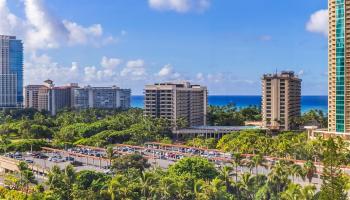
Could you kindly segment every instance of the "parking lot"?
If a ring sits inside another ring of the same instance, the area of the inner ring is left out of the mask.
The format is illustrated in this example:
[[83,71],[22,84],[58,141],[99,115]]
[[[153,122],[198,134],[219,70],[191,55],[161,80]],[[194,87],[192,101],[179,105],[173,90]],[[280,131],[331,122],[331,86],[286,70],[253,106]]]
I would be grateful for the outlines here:
[[[43,170],[42,174],[56,165],[63,169],[71,163],[77,171],[87,170],[91,170],[108,174],[112,173],[109,169],[110,162],[107,158],[106,149],[86,146],[77,146],[77,147],[65,150],[43,147],[41,152],[32,152],[7,154],[6,156],[19,161],[24,161],[33,166],[39,166],[39,168]],[[143,146],[136,146],[120,144],[115,145],[113,149],[116,155],[124,155],[137,153],[147,158],[149,163],[154,167],[160,167],[165,169],[176,162],[176,161],[185,157],[190,157],[197,156],[206,158],[214,163],[217,168],[227,165],[231,165],[232,161],[232,154],[213,150],[179,145],[155,143],[147,143]],[[314,184],[319,185],[320,181],[319,176],[323,166],[316,163],[318,173],[313,181]],[[272,166],[279,158],[265,156],[268,166]],[[258,167],[258,172],[266,175],[270,172],[270,168]],[[251,170],[246,167],[240,167],[237,173],[249,172]],[[290,160],[302,166],[304,161]],[[254,155],[244,154],[246,155],[241,155],[246,159]],[[300,180],[300,184],[308,184],[304,181]],[[345,168],[343,170],[349,173],[349,169]]]
[[88,170],[92,170],[101,172],[105,172],[107,170],[108,162],[106,158],[86,155],[62,150],[47,148],[43,148],[43,151],[39,152],[26,152],[20,153],[22,152],[9,153],[4,156],[19,161],[23,161],[27,163],[31,166],[38,166],[42,170],[37,170],[38,173],[43,173],[49,171],[54,165],[58,166],[63,170],[67,165],[72,164],[77,171]]

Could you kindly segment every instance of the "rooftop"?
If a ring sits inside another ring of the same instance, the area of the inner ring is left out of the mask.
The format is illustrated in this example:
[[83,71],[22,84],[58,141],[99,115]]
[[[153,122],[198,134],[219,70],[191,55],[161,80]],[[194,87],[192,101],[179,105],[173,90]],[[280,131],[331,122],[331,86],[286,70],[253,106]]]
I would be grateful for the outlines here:
[[258,129],[262,127],[256,126],[197,126],[188,128],[186,129],[206,130],[228,130],[237,131],[241,130]]

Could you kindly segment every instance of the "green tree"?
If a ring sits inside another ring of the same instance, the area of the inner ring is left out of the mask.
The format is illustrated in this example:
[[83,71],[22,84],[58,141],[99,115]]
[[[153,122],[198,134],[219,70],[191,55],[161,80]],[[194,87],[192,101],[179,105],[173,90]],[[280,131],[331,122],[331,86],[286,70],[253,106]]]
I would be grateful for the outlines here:
[[313,162],[309,160],[310,161],[308,161],[304,164],[303,169],[305,173],[307,178],[309,181],[309,183],[311,183],[313,178],[317,171],[317,169]]
[[325,149],[323,162],[324,166],[322,176],[322,183],[320,195],[319,199],[322,200],[334,199],[341,200],[347,200],[347,195],[346,190],[347,180],[344,175],[340,168],[340,167],[344,162],[344,151],[345,147],[344,144],[340,138],[330,138],[323,143]]
[[11,140],[9,138],[7,134],[2,134],[4,135],[0,135],[0,148],[5,152],[3,153],[7,153],[7,148],[8,150],[10,143],[11,145]]
[[29,186],[32,182],[32,184],[37,183],[37,182],[33,173],[29,168],[27,163],[23,162],[20,162],[18,165],[18,167],[20,175],[19,183],[21,187],[25,190],[26,196],[27,198],[29,190]]
[[150,165],[147,160],[146,158],[139,154],[131,154],[127,155],[124,155],[119,157],[115,159],[112,165],[112,168],[118,171],[125,171],[131,168],[133,168],[139,170],[139,172],[141,172],[150,167]]
[[227,191],[227,192],[232,191],[231,181],[230,179],[232,178],[230,178],[233,174],[233,168],[230,166],[224,166],[220,168],[219,172],[219,176],[218,176],[225,184]]
[[169,167],[169,173],[174,174],[180,176],[184,175],[188,175],[192,176],[197,179],[201,179],[208,180],[215,178],[218,174],[217,170],[216,170],[214,165],[206,159],[198,157],[187,157],[189,158],[184,158],[177,162],[173,165]]
[[294,164],[290,166],[290,173],[292,177],[293,183],[295,178],[295,177],[299,177],[303,179],[304,179],[305,176],[305,172],[301,166],[297,164]]
[[63,170],[59,170],[61,169],[57,166],[54,166],[50,171],[48,175],[48,178],[47,183],[51,192],[51,197],[55,199],[62,199],[69,200],[73,199],[73,185],[75,181],[76,175],[73,166],[69,165]]

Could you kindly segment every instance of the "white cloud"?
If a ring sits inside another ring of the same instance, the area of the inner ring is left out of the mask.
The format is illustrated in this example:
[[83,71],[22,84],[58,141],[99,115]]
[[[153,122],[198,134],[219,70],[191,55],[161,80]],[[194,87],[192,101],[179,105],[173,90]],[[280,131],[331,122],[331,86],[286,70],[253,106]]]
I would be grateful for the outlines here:
[[302,76],[306,73],[305,72],[304,70],[301,70],[298,72],[298,76]]
[[163,77],[169,76],[169,75],[173,73],[173,69],[171,65],[169,64],[165,65],[158,73],[158,76]]
[[328,10],[324,9],[316,12],[311,15],[309,20],[306,25],[306,28],[309,32],[320,33],[326,36],[328,36]]
[[205,78],[203,73],[198,73],[197,72],[196,77],[197,80],[202,82],[202,80],[203,82]]
[[64,20],[63,23],[69,34],[69,43],[72,44],[85,44],[90,43],[90,44],[95,42],[95,39],[101,37],[103,34],[103,30],[101,25],[99,24],[95,24],[88,27],[84,27],[74,22],[69,22],[71,21]]
[[101,62],[101,66],[104,68],[110,69],[114,69],[122,63],[122,60],[117,58],[108,58],[105,56],[103,56]]
[[129,77],[135,79],[139,79],[142,77],[146,75],[145,63],[144,60],[140,59],[136,60],[134,60],[128,61],[125,68],[121,71],[120,75],[125,77],[126,76],[131,76]]
[[10,12],[7,6],[6,0],[0,0],[0,33],[3,34],[7,34],[7,35],[15,33],[13,32],[18,32],[19,27],[23,27],[24,25],[22,21],[15,15]]
[[61,66],[57,63],[52,61],[51,57],[45,54],[37,55],[33,53],[25,64],[24,67],[25,72],[24,75],[25,75],[24,79],[27,84],[30,80],[30,84],[38,84],[47,79],[57,80],[60,83],[65,83],[76,82],[80,80],[79,66],[77,62],[72,62],[70,67]]
[[166,80],[164,79],[171,81],[175,80],[179,80],[181,78],[181,74],[177,72],[175,72],[172,66],[173,65],[168,64],[164,66],[160,69],[160,71],[155,75],[162,80]]
[[68,32],[64,25],[57,19],[50,14],[45,7],[41,0],[25,0],[24,3],[25,7],[26,23],[28,24],[28,28],[26,32],[26,38],[25,45],[31,49],[42,48],[56,48],[60,46],[61,41],[66,40],[66,36]]
[[31,50],[57,48],[64,45],[76,45],[89,44],[97,46],[114,43],[118,40],[112,36],[106,37],[104,35],[103,29],[101,24],[95,24],[85,27],[75,22],[60,19],[53,15],[46,7],[43,0],[23,0],[24,4],[25,18],[21,18],[12,13],[8,8],[6,0],[0,0],[0,33],[5,34],[16,35],[24,41],[25,48]]
[[149,5],[152,9],[174,11],[182,13],[188,12],[193,10],[198,11],[203,11],[207,9],[210,5],[210,0],[148,0],[149,4]]
[[[81,85],[91,85],[100,86],[117,85],[126,88],[132,88],[134,94],[141,94],[143,89],[144,85],[156,82],[188,80],[194,84],[201,84],[206,86],[216,94],[257,94],[260,83],[260,80],[250,80],[243,77],[237,77],[237,74],[224,72],[212,73],[205,73],[189,74],[185,77],[178,73],[175,68],[168,64],[158,69],[147,68],[144,60],[140,59],[134,60],[130,60],[124,63],[121,59],[117,58],[102,57],[99,65],[79,66],[79,62],[73,62],[65,66],[54,61],[46,54],[39,55],[33,53],[25,64],[25,84],[40,84],[43,80],[52,79],[56,85],[61,85],[73,82],[79,83]],[[229,83],[233,87],[226,87]]]

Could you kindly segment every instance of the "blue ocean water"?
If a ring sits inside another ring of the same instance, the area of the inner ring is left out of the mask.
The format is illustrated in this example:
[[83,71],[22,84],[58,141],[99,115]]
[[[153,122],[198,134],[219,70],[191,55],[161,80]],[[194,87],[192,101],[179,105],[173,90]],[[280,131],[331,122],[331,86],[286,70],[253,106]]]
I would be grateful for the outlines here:
[[[261,106],[261,96],[210,96],[209,95],[208,100],[209,105],[214,105],[221,106],[226,105],[230,103],[234,103],[239,107],[246,107],[251,105],[260,106]],[[328,101],[328,97],[326,96],[302,96],[302,112],[306,112],[312,109],[316,109],[321,110],[326,113],[327,113]],[[143,107],[144,102],[143,104],[144,97],[142,96],[132,96],[132,107],[144,108]]]

